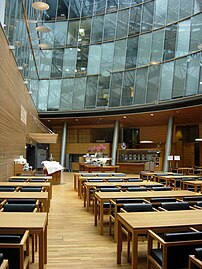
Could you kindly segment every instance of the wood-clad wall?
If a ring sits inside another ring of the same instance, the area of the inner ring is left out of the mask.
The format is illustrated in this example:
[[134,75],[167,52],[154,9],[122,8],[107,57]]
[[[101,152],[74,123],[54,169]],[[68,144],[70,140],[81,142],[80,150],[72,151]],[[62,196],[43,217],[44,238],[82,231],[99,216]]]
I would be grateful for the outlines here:
[[23,84],[23,79],[17,67],[12,51],[8,48],[8,44],[3,31],[1,27],[0,30],[0,102],[0,176],[0,181],[5,181],[8,177],[13,175],[14,171],[14,159],[18,158],[21,154],[25,156],[25,147],[27,140],[27,132],[36,132],[38,127],[33,120],[32,114],[33,115],[37,116],[37,112],[34,105],[32,100],[24,83]]

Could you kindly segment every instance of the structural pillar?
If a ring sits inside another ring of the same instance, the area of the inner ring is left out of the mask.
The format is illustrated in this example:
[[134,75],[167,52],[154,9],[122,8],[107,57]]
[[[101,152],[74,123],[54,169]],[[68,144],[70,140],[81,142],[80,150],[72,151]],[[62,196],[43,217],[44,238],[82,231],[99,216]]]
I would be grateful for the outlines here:
[[63,167],[65,166],[65,160],[66,144],[67,128],[67,123],[65,122],[63,127],[63,131],[61,145],[61,151],[60,162]]
[[170,116],[168,120],[167,139],[166,137],[165,151],[164,160],[163,170],[164,172],[168,172],[169,166],[168,156],[171,154],[172,137],[173,133],[173,124],[174,120],[173,116]]
[[111,165],[115,165],[116,163],[117,148],[118,142],[119,126],[119,121],[117,120],[115,121],[114,130],[113,138],[112,149],[112,156]]

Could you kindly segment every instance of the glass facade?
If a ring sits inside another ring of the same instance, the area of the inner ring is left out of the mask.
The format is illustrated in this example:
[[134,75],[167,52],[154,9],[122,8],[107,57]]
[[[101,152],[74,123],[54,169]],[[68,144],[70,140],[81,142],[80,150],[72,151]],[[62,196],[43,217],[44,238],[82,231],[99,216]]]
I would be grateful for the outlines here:
[[[84,110],[92,110],[110,108],[138,107],[144,105],[154,104],[175,99],[180,99],[202,93],[202,0],[196,0],[50,0],[46,0],[50,7],[47,11],[37,11],[32,8],[32,0],[23,1],[19,0],[6,0],[4,28],[10,44],[15,45],[14,53],[19,66],[23,66],[23,75],[29,82],[28,86],[34,101],[39,112],[54,111],[64,112]],[[35,29],[39,26],[49,27],[50,32],[40,32]],[[26,19],[28,23],[28,32],[24,23]]]

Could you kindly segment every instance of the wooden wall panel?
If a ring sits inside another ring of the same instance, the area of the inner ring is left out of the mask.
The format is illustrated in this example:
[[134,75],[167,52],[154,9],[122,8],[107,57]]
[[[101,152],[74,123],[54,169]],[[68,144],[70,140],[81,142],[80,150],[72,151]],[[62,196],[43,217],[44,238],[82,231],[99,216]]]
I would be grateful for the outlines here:
[[159,143],[160,142],[165,143],[167,134],[167,126],[163,125],[162,126],[158,126],[142,127],[140,129],[140,140],[151,140],[155,143]]
[[[3,31],[0,27],[0,81],[0,148],[0,181],[5,181],[8,177],[13,175],[14,171],[14,159],[18,158],[21,154],[25,156],[25,147],[27,140],[27,132],[35,132],[39,129],[36,124],[33,120],[33,115],[37,116],[37,112],[34,105],[32,100],[24,83],[20,72],[17,67],[12,51],[8,48],[8,44]],[[22,115],[25,115],[27,118],[26,123],[21,120]]]

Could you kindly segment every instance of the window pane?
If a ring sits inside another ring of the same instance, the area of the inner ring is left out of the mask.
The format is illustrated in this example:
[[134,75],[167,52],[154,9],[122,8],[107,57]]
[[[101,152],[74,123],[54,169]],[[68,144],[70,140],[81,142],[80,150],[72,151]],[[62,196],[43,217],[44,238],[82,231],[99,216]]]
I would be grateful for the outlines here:
[[109,90],[110,76],[100,76],[99,79],[98,91],[97,102],[96,106],[100,107],[101,106],[108,106],[109,96]]
[[82,9],[81,15],[82,17],[92,15],[93,13],[93,1],[91,0],[83,0]]
[[167,24],[178,21],[179,13],[180,4],[180,0],[168,0],[168,4],[167,17]]
[[69,17],[71,18],[75,18],[80,17],[81,6],[82,0],[71,0],[70,4],[70,8]]
[[200,69],[200,54],[193,54],[195,55],[190,55],[187,60],[188,60],[187,73],[187,78],[186,91],[186,95],[190,95],[197,94],[198,92],[199,81]]
[[89,47],[88,64],[88,75],[91,74],[99,74],[100,72],[101,56],[102,50],[102,46],[100,45],[94,45]]
[[145,34],[140,36],[139,38],[138,55],[137,62],[137,66],[142,66],[149,63],[150,59],[151,45],[151,40],[152,36],[150,32],[149,34]]
[[66,110],[72,110],[73,91],[74,87],[74,79],[64,79],[62,82],[61,88],[61,92],[60,109],[61,111]]
[[62,77],[63,60],[64,56],[64,49],[60,49],[58,50],[53,50],[52,58],[51,73],[51,77]]
[[106,73],[106,71],[108,76],[110,71],[111,73],[113,61],[114,49],[114,43],[112,42],[110,43],[104,43],[103,46],[102,52],[101,69],[101,74]]
[[40,67],[39,74],[40,74],[40,78],[49,78],[50,76],[51,67],[52,55],[52,50],[41,50],[40,57],[40,65],[37,66]]
[[65,46],[66,42],[67,25],[67,21],[63,22],[55,22],[54,39],[54,47],[56,47]]
[[190,1],[184,0],[180,0],[180,12],[179,19],[182,19],[192,15],[193,0],[188,0]]
[[94,12],[95,14],[104,13],[105,12],[106,0],[95,0],[94,5]]
[[151,60],[149,61],[157,62],[161,62],[163,57],[164,40],[164,30],[159,30],[154,32],[153,31],[152,41],[151,56]]
[[166,20],[167,8],[167,1],[169,0],[163,0],[165,1],[160,0],[156,0],[155,2],[155,6],[154,21],[154,28],[159,28],[165,25]]
[[89,44],[90,40],[91,28],[91,19],[82,19],[80,25],[79,29],[78,44],[84,45]]
[[134,96],[134,83],[135,71],[128,71],[124,73],[123,84],[122,94],[121,105],[122,106],[132,105],[132,103]]
[[202,43],[202,13],[200,14],[195,16],[191,18],[191,29],[190,46],[190,52],[197,51],[198,49],[198,45]]
[[116,14],[118,13],[110,13],[112,14],[107,14],[105,15],[105,19],[104,36],[104,40],[114,40],[115,36],[116,22]]
[[147,73],[148,69],[146,68],[140,68],[142,69],[137,69],[136,76],[135,89],[134,104],[144,104],[145,102],[146,97],[147,83]]
[[104,21],[104,17],[102,16],[96,16],[98,17],[94,17],[93,20],[92,31],[91,42],[100,42],[102,41],[103,29]]
[[201,0],[194,0],[194,14],[199,12],[202,11],[202,4]]
[[132,1],[128,0],[119,0],[119,9],[130,7],[130,2]]
[[55,111],[59,110],[60,99],[61,87],[61,80],[50,80],[49,92],[48,99],[48,106],[47,110],[50,111]]
[[48,96],[49,84],[49,80],[43,80],[39,81],[38,100],[38,111],[47,111]]
[[122,77],[123,73],[115,73],[112,75],[111,88],[110,95],[109,106],[111,107],[115,107],[120,106],[121,91],[122,85]]
[[87,86],[85,100],[85,108],[95,108],[96,101],[97,89],[98,78],[97,76],[93,76],[91,77],[87,77]]
[[183,21],[178,24],[178,28],[176,44],[176,50],[175,57],[179,57],[184,55],[188,53],[189,52],[189,48],[190,30],[190,20],[187,20]]
[[172,98],[181,97],[185,96],[184,95],[185,87],[186,77],[187,59],[188,58],[183,58],[175,61],[174,77],[173,84],[173,89]]
[[127,44],[126,61],[126,65],[125,67],[126,69],[136,67],[137,56],[138,46],[138,38],[140,37],[136,36],[138,37],[128,38]]
[[148,77],[147,94],[147,98],[146,102],[149,103],[153,103],[158,99],[159,85],[160,67],[160,65],[156,65],[154,66],[150,66],[148,70]]
[[161,71],[160,95],[160,100],[166,100],[171,99],[172,91],[173,79],[174,65],[174,61],[166,63],[165,62],[162,66]]
[[74,76],[76,67],[76,63],[77,49],[75,48],[68,48],[64,50],[64,54],[63,67],[63,77],[66,76]]
[[128,21],[129,13],[129,9],[125,10],[123,10],[118,12],[117,24],[117,28],[116,35],[117,38],[126,37],[128,32]]
[[70,45],[77,45],[78,40],[79,26],[79,20],[75,20],[73,21],[69,21],[68,31],[67,44]]
[[75,74],[77,76],[82,75],[86,75],[87,71],[88,59],[88,54],[89,46],[81,46],[81,47],[77,49],[77,60]]
[[175,56],[175,52],[176,36],[176,25],[172,25],[170,26],[165,28],[165,36],[164,53],[164,60],[168,60],[174,58]]
[[143,32],[151,30],[153,25],[153,19],[154,5],[154,1],[150,1],[152,2],[145,3],[143,6],[142,22],[141,25],[141,32]]
[[129,35],[132,35],[140,33],[140,25],[141,17],[142,5],[141,5],[139,6],[138,6],[131,8],[130,12],[129,27]]
[[121,40],[115,42],[114,56],[113,71],[117,71],[124,70],[125,64],[126,50],[125,52],[126,48],[126,39]]
[[86,83],[86,78],[77,78],[75,79],[74,80],[74,85],[73,98],[72,109],[75,110],[83,110],[84,108],[85,95]]

